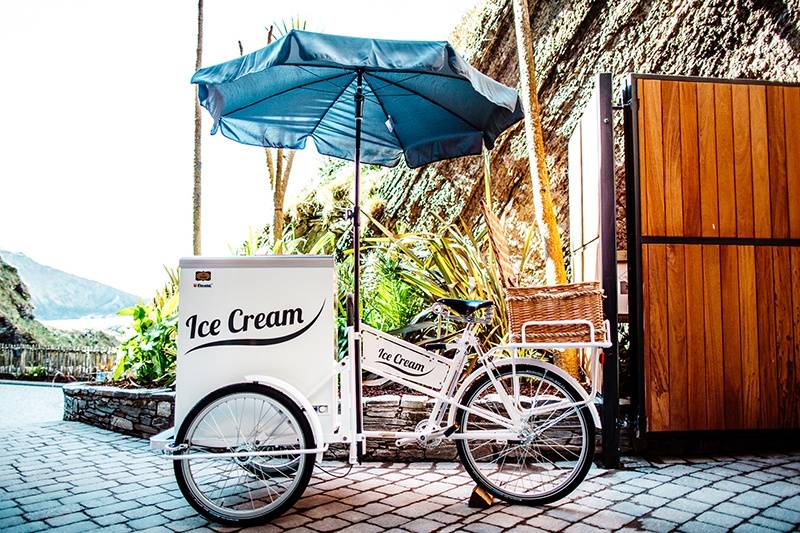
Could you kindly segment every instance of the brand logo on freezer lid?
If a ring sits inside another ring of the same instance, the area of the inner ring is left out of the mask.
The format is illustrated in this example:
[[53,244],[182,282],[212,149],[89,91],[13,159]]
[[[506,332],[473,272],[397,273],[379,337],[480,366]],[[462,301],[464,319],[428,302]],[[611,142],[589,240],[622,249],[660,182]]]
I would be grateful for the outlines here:
[[[200,349],[219,346],[267,346],[287,342],[300,336],[310,329],[320,316],[325,306],[324,300],[315,316],[309,320],[306,312],[300,307],[251,313],[239,308],[233,309],[223,318],[202,319],[196,314],[187,318],[182,326],[188,328],[188,339],[209,339],[207,341],[186,351],[187,354]],[[271,330],[275,329],[280,332],[286,327],[300,325],[301,328],[289,333],[272,337],[252,337],[254,333],[264,330]],[[235,334],[234,338],[211,340],[221,335],[230,336]]]

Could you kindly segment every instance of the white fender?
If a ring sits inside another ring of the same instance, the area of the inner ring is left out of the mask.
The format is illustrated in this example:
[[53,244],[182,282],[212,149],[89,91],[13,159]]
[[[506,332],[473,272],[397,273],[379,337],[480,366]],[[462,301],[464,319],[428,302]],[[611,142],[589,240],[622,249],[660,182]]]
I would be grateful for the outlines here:
[[[574,386],[584,400],[589,400],[589,395],[579,383],[575,379],[562,369],[550,363],[535,359],[530,358],[512,357],[514,358],[496,359],[492,362],[498,367],[514,364],[524,364],[536,366],[558,375]],[[468,376],[456,392],[455,398],[459,404],[463,396],[469,388],[475,381],[486,373],[486,367],[482,367]],[[589,401],[588,406],[596,428],[601,428],[601,421],[594,402]],[[455,423],[455,418],[458,408],[456,403],[452,403],[450,409],[447,426],[451,426]]]
[[[325,443],[322,427],[317,415],[308,399],[297,389],[290,384],[280,379],[271,376],[259,375],[247,375],[244,379],[248,382],[254,382],[262,384],[275,389],[285,394],[297,404],[307,417],[310,423],[316,447],[323,447]],[[321,461],[324,453],[321,452],[316,455],[316,461]]]

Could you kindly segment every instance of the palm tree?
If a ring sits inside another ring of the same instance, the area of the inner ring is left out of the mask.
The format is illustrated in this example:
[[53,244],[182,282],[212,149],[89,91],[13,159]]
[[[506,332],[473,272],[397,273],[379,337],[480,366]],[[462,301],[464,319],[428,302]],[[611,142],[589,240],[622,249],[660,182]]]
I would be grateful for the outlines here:
[[[274,150],[267,148],[265,152],[269,181],[273,194],[273,239],[275,243],[282,238],[284,229],[284,209],[285,195],[296,151],[280,149]],[[306,30],[307,22],[297,17],[290,19],[289,23],[283,22],[279,31],[281,38],[293,29]],[[268,31],[267,43],[271,43],[273,39],[273,26],[269,26]]]
[[[197,88],[195,88],[194,105],[195,110],[194,123],[194,138],[193,193],[193,255],[201,255],[201,134],[202,126],[200,105],[197,95]],[[201,69],[202,57],[203,17],[203,0],[198,0],[197,31],[197,36],[196,59],[195,70]]]
[[[525,111],[524,123],[531,178],[535,222],[543,241],[547,283],[566,284],[567,280],[563,251],[552,199],[549,175],[546,163],[541,121],[541,110],[538,98],[530,22],[530,18],[527,0],[512,0],[520,77],[520,91]],[[578,359],[576,350],[565,351],[558,364],[574,376],[578,376]]]

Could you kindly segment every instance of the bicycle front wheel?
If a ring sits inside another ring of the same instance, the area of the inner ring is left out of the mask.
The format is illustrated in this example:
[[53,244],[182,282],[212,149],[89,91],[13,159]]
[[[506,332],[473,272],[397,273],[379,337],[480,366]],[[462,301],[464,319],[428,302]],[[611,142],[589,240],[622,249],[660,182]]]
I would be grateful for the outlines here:
[[[284,394],[266,386],[252,383],[243,383],[225,387],[211,393],[198,403],[187,416],[176,436],[176,443],[186,445],[183,454],[204,454],[200,457],[173,461],[176,480],[187,501],[201,514],[212,521],[239,527],[260,524],[279,515],[296,502],[308,484],[314,465],[314,455],[293,453],[297,450],[315,448],[315,443],[308,419],[291,399]],[[233,456],[214,457],[218,454],[229,454]]]
[[[594,453],[595,428],[588,405],[574,406],[569,405],[582,400],[574,385],[548,369],[525,363],[518,363],[514,373],[511,365],[502,365],[497,372],[496,379],[524,415],[525,429],[516,439],[502,439],[490,438],[491,434],[478,432],[509,432],[504,427],[479,415],[460,409],[456,418],[463,438],[455,440],[460,460],[475,482],[494,496],[512,503],[538,505],[556,501],[571,493],[585,477],[591,465]],[[484,373],[464,395],[462,402],[466,407],[477,407],[491,412],[506,420],[508,415],[489,376]],[[535,408],[539,414],[530,414]],[[470,432],[477,436],[470,439]]]

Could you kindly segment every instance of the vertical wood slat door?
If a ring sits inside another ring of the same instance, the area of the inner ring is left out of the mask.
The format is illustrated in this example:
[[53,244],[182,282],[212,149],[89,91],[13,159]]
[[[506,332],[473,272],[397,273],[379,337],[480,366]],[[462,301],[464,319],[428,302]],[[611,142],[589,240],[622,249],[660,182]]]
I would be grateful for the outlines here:
[[639,194],[641,239],[643,355],[647,427],[648,431],[673,431],[776,428],[800,428],[800,131],[800,87],[787,85],[635,76]]

